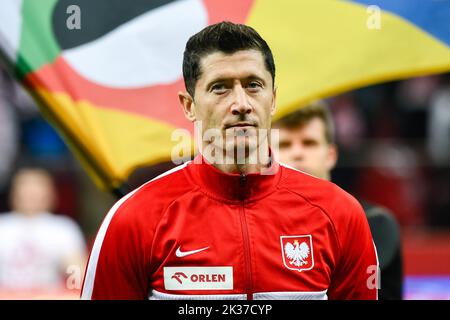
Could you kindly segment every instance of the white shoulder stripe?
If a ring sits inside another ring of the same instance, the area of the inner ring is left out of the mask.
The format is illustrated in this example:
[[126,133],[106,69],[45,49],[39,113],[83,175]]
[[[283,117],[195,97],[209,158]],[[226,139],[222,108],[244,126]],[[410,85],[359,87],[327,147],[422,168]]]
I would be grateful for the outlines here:
[[[259,292],[253,294],[253,299],[256,300],[328,300],[327,290],[322,291],[312,292],[301,291],[283,292]],[[164,293],[154,290],[152,290],[149,300],[247,300],[247,294],[218,294],[192,295],[172,294]]]
[[147,298],[150,300],[246,300],[247,294],[215,294],[207,295],[209,294],[201,295],[193,295],[171,294],[165,293],[154,290],[152,290],[151,295]]
[[281,162],[278,163],[282,166],[293,170],[304,174],[315,178],[317,179],[318,177],[315,176],[304,171],[300,170],[288,165]]
[[191,161],[188,161],[184,163],[165,172],[161,174],[149,181],[150,182],[144,183],[146,184],[150,183],[165,176],[169,175],[177,171],[184,169]]
[[295,292],[266,292],[254,293],[253,297],[255,301],[256,300],[328,300],[327,290],[322,291],[312,292],[301,291]]
[[149,181],[133,191],[129,193],[123,197],[110,209],[105,218],[97,234],[91,253],[88,266],[86,271],[85,280],[82,292],[81,299],[86,300],[91,299],[92,295],[97,265],[100,253],[101,248],[108,228],[111,221],[114,215],[123,203],[143,187],[158,179],[185,168],[190,161],[189,161],[166,172],[160,175]]
[[379,291],[381,283],[381,273],[380,268],[378,255],[377,250],[375,243],[372,238],[372,242],[374,247],[376,258],[377,263],[377,267],[376,272],[377,272],[376,283],[377,287],[376,288],[376,300],[379,300]]

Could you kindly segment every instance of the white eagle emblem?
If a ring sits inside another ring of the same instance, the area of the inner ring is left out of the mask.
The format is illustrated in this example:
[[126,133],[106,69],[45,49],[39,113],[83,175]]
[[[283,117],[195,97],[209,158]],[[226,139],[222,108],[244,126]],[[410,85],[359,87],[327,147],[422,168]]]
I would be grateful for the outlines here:
[[308,262],[304,260],[307,259],[310,253],[310,251],[309,246],[305,243],[307,242],[301,242],[303,243],[299,244],[298,240],[295,240],[293,244],[289,242],[285,245],[285,252],[290,264],[299,267],[304,265],[308,263]]
[[291,270],[303,271],[312,269],[314,265],[313,244],[311,235],[299,235],[297,236],[280,236],[282,256],[283,262],[286,267]]

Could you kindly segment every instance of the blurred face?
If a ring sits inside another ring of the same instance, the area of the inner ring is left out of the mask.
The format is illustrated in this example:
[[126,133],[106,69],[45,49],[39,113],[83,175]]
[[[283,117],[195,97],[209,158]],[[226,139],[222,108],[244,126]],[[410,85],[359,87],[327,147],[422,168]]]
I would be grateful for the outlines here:
[[[265,135],[258,135],[259,129],[270,129],[271,117],[275,110],[275,94],[271,75],[266,68],[262,54],[255,50],[244,50],[231,54],[227,54],[220,52],[211,53],[201,59],[201,75],[196,84],[194,100],[186,93],[180,95],[180,99],[183,105],[186,117],[192,121],[200,121],[202,137],[209,136],[208,132],[214,131],[222,137],[223,141],[219,147],[224,150],[236,149],[237,145],[243,145],[248,150],[256,148],[260,140],[266,139]],[[207,143],[218,143],[215,140]]]
[[11,201],[12,209],[18,213],[29,215],[38,214],[43,212],[47,212],[51,210],[54,202],[54,191],[51,179],[45,171],[37,170],[31,170],[27,169],[19,172],[15,177],[13,181],[11,193]]
[[319,118],[314,118],[303,125],[292,129],[280,128],[279,135],[280,133],[279,156],[280,161],[297,169],[303,171],[320,178],[330,180],[330,172],[336,163],[337,157],[337,151],[335,146],[326,142],[325,131],[325,123]]

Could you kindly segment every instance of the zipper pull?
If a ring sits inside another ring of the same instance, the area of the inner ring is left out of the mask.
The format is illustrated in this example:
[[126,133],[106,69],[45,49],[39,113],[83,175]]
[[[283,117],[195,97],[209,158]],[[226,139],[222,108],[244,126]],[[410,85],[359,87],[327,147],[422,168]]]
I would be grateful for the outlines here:
[[240,176],[240,196],[242,201],[244,201],[246,197],[246,178],[245,174],[241,173]]
[[244,186],[246,182],[246,177],[244,173],[240,173],[240,180],[241,186]]

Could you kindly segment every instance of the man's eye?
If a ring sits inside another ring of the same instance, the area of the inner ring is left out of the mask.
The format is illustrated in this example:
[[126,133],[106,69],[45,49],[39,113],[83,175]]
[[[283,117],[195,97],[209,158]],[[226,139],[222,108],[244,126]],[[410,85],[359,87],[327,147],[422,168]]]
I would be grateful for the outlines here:
[[315,140],[311,139],[310,139],[303,141],[304,146],[310,147],[314,147],[320,144],[319,143],[319,142]]
[[248,88],[254,90],[256,90],[262,88],[262,85],[258,82],[252,81],[254,82],[250,82],[248,85]]
[[211,91],[217,93],[224,93],[226,89],[225,85],[223,84],[216,84],[211,87]]
[[291,145],[291,143],[287,141],[280,141],[279,144],[279,149],[285,149],[290,147]]

